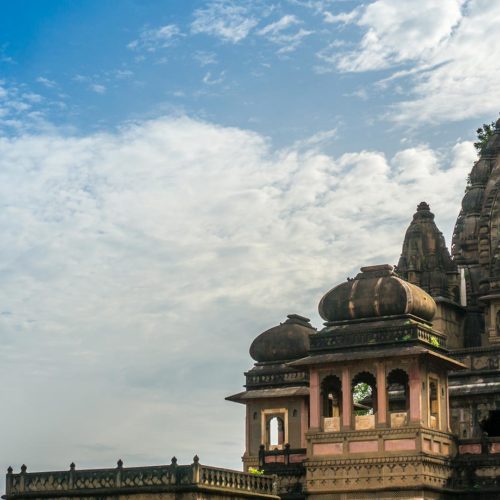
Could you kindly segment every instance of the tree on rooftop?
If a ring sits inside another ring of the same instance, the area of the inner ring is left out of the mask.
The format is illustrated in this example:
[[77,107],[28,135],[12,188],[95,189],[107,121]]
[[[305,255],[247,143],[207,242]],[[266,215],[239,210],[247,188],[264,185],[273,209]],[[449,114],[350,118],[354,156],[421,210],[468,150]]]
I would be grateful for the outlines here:
[[495,129],[495,121],[490,124],[484,124],[477,129],[477,142],[474,142],[474,145],[479,155],[483,152],[487,144]]

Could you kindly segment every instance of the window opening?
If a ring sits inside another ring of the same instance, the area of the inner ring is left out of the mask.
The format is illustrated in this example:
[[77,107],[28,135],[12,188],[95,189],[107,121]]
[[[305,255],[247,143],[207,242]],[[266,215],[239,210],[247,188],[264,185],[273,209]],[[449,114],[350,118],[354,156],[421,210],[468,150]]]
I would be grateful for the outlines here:
[[440,425],[439,417],[438,382],[436,379],[429,379],[429,407],[430,421],[429,423],[431,428],[438,429]]
[[491,410],[487,419],[483,420],[480,424],[481,429],[490,437],[500,437],[500,410]]
[[376,381],[374,376],[367,372],[362,372],[355,376],[352,383],[352,398],[354,409],[354,415],[357,416],[374,415],[376,411]]
[[335,376],[328,376],[322,382],[321,386],[323,405],[323,417],[327,418],[334,417],[339,417],[341,413],[341,403],[342,399],[341,382],[339,378]]
[[406,412],[409,408],[409,378],[406,372],[401,369],[395,369],[390,372],[387,378],[388,404],[388,408],[390,412]]
[[282,447],[284,440],[284,422],[282,418],[277,416],[271,416],[268,421],[268,442],[270,447]]

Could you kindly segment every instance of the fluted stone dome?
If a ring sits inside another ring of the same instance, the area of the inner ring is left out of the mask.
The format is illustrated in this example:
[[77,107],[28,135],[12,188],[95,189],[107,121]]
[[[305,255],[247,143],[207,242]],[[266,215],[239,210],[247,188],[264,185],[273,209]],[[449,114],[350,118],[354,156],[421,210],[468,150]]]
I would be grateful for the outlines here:
[[470,181],[472,185],[477,184],[481,184],[479,185],[485,186],[489,178],[491,171],[491,162],[481,159],[475,163],[471,171],[470,176]]
[[380,265],[361,268],[361,272],[356,277],[335,287],[324,295],[319,304],[319,313],[323,319],[329,322],[375,318],[385,316],[396,316],[410,314],[428,321],[432,320],[436,311],[436,304],[432,297],[419,287],[408,282],[398,277],[390,265]]
[[480,213],[482,208],[485,188],[483,185],[478,184],[474,184],[468,188],[462,200],[462,210],[466,213]]
[[298,359],[307,356],[309,348],[309,335],[317,330],[311,326],[309,319],[296,314],[289,314],[285,322],[266,331],[259,335],[253,342],[250,347],[250,354],[253,359],[258,362],[268,362],[290,360]]

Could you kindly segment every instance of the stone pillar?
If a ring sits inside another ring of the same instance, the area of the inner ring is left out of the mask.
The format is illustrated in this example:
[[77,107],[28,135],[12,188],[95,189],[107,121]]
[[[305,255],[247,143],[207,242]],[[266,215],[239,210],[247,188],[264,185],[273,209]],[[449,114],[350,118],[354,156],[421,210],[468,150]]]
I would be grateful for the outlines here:
[[387,423],[387,396],[385,364],[381,362],[377,364],[377,422],[384,427]]
[[345,429],[349,429],[351,426],[352,400],[352,391],[350,378],[349,367],[343,367],[342,372],[342,424]]
[[248,455],[250,454],[251,439],[250,437],[251,419],[252,417],[249,405],[247,402],[246,407],[246,411],[245,432],[245,454]]
[[302,448],[306,448],[307,443],[306,442],[306,436],[305,436],[308,429],[308,414],[306,402],[307,401],[303,400],[301,402],[301,446]]
[[312,368],[310,372],[310,426],[311,430],[320,430],[320,398],[319,375],[317,369]]
[[445,391],[446,397],[445,406],[446,410],[446,414],[447,432],[451,432],[451,420],[450,411],[451,411],[450,407],[449,386],[447,375],[445,373],[445,385],[446,389]]
[[421,402],[422,394],[422,381],[420,369],[418,362],[418,360],[413,360],[409,370],[409,381],[410,403],[410,416],[409,421],[415,423],[422,423],[422,400]]

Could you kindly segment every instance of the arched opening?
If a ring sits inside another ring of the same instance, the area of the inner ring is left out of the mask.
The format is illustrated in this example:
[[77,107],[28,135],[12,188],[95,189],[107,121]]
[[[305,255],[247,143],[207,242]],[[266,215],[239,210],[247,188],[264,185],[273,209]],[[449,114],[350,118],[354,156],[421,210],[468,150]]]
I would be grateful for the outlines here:
[[278,416],[272,416],[268,419],[267,428],[267,440],[269,448],[282,448],[284,441],[284,422],[282,418]]
[[440,425],[439,392],[438,379],[429,378],[429,426],[434,429],[440,429]]
[[377,389],[375,376],[368,372],[360,372],[352,379],[352,393],[353,411],[355,422],[355,429],[368,429],[375,428],[375,416],[377,409]]
[[500,437],[500,410],[490,410],[489,413],[488,418],[482,421],[480,424],[481,429],[490,437]]
[[323,380],[321,384],[322,413],[323,417],[323,430],[326,432],[336,432],[340,431],[340,422],[342,398],[341,380],[338,377],[330,375]]
[[387,378],[388,409],[390,414],[390,419],[391,427],[400,427],[407,424],[407,413],[409,409],[409,378],[407,373],[401,369],[395,369],[390,372]]

